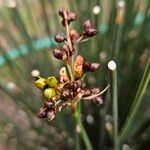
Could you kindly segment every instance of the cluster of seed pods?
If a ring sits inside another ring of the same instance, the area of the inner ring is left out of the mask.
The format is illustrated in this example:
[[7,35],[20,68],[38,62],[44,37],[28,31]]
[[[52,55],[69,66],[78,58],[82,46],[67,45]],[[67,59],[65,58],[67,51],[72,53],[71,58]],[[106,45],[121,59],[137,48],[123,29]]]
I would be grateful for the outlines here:
[[82,33],[80,33],[76,30],[73,28],[69,28],[70,23],[76,20],[76,14],[72,12],[68,12],[68,11],[64,9],[60,9],[62,10],[59,10],[59,15],[62,19],[62,27],[63,25],[66,29],[66,33],[65,34],[61,33],[57,33],[54,38],[55,42],[61,43],[61,47],[53,49],[53,53],[54,57],[62,61],[64,65],[59,72],[60,78],[58,81],[55,76],[51,76],[46,79],[47,78],[38,77],[38,78],[35,82],[35,86],[40,89],[41,89],[44,99],[44,103],[37,114],[39,118],[48,118],[49,120],[53,120],[56,116],[57,112],[59,112],[63,109],[67,107],[71,108],[72,112],[76,111],[77,104],[82,100],[91,100],[97,104],[102,104],[103,102],[101,95],[104,91],[100,91],[100,89],[99,88],[95,88],[91,89],[87,87],[84,81],[84,76],[85,76],[87,72],[94,72],[98,69],[99,65],[99,63],[87,62],[84,60],[83,56],[79,55],[77,50],[76,45],[81,42],[96,35],[97,31],[93,25],[90,20],[86,20],[83,25],[83,29]]

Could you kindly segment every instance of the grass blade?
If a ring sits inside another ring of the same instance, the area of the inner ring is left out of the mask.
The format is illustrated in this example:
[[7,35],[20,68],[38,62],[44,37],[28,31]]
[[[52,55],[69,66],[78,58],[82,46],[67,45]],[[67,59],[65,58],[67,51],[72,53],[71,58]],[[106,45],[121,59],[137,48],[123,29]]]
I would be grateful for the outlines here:
[[140,107],[144,99],[143,98],[144,95],[146,91],[146,89],[148,85],[150,78],[150,58],[149,58],[145,71],[138,89],[134,100],[133,102],[129,116],[124,125],[122,129],[122,131],[120,135],[119,142],[121,144],[125,141],[126,141],[128,137],[128,133],[130,130],[133,124]]

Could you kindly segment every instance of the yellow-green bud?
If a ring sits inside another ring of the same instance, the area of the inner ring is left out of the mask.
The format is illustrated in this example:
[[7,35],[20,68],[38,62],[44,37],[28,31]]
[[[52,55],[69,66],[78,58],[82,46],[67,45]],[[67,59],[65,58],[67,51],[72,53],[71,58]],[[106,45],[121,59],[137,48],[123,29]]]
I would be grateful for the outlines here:
[[57,84],[57,79],[55,77],[51,76],[47,78],[47,84],[51,87],[55,87]]
[[43,89],[45,87],[46,83],[46,79],[42,78],[39,78],[38,80],[34,82],[35,86],[40,89]]
[[48,99],[50,99],[54,97],[55,95],[56,97],[56,93],[54,89],[52,88],[49,88],[45,89],[43,93],[45,98]]

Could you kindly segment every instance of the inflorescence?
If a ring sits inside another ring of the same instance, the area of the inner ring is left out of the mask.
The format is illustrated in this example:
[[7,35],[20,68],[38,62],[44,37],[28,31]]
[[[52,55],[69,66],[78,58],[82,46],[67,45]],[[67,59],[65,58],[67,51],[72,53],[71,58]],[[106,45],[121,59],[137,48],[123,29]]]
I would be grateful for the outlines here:
[[65,66],[61,68],[59,73],[60,75],[60,79],[59,81],[53,76],[48,77],[47,79],[40,77],[38,77],[38,78],[34,83],[37,88],[41,89],[43,96],[45,100],[43,105],[40,109],[37,115],[38,115],[39,118],[47,118],[52,121],[55,117],[57,112],[59,112],[66,107],[69,107],[74,112],[76,111],[77,103],[82,100],[91,100],[97,104],[102,104],[103,102],[101,95],[103,93],[107,90],[108,86],[102,91],[101,92],[99,88],[94,88],[92,89],[88,88],[84,82],[83,82],[85,74],[88,72],[94,72],[98,69],[99,65],[99,63],[97,63],[85,62],[83,57],[80,55],[78,55],[78,52],[76,48],[76,45],[81,42],[96,35],[97,34],[97,30],[93,25],[90,20],[86,20],[84,23],[83,28],[83,32],[81,33],[77,32],[74,28],[70,29],[69,24],[76,19],[76,14],[71,12],[66,11],[65,9],[61,9],[60,11],[59,9],[59,16],[61,16],[62,20],[62,24],[66,29],[66,34],[58,33],[54,36],[55,41],[59,43],[63,43],[64,44],[60,47],[53,50],[53,54],[55,58],[60,60],[64,62]]

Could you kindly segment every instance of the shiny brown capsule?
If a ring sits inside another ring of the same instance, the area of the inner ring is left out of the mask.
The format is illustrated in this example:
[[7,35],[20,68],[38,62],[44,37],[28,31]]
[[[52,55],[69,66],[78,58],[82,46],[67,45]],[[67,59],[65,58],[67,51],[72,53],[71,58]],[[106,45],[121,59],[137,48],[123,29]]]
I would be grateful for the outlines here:
[[59,43],[65,42],[64,41],[65,39],[63,35],[59,33],[57,33],[54,38],[55,41]]
[[62,48],[58,49],[59,48],[55,49],[54,48],[53,53],[54,57],[61,60],[65,60],[64,61],[68,59],[67,53],[65,49]]
[[92,37],[96,35],[98,31],[94,28],[90,28],[88,29],[84,32],[84,36],[85,35],[89,37]]
[[99,65],[99,63],[93,63],[87,62],[83,64],[83,70],[86,72],[94,72],[98,69]]
[[92,28],[92,25],[91,20],[87,20],[85,21],[83,26],[84,30],[85,31],[90,28]]

